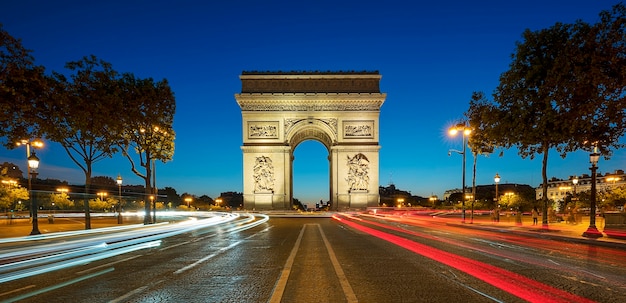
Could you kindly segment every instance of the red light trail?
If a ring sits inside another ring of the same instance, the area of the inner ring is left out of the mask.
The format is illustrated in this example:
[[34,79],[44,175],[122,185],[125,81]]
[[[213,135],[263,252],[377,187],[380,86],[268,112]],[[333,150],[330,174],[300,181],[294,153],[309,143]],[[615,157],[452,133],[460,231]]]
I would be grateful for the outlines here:
[[532,302],[595,302],[593,301],[567,292],[507,270],[468,258],[457,255],[422,244],[391,234],[361,225],[344,216],[345,220],[336,215],[333,218],[348,226],[399,246],[413,252],[457,269],[462,271],[498,288],[527,301]]

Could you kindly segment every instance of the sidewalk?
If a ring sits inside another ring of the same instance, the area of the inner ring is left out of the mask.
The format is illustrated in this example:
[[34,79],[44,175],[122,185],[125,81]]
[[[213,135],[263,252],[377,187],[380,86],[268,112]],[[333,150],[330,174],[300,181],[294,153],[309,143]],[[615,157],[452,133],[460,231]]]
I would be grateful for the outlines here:
[[[38,228],[41,234],[46,234],[58,232],[85,230],[85,222],[84,218],[76,217],[54,217],[54,223],[50,223],[49,219],[40,217],[38,223]],[[32,224],[29,218],[22,218],[6,219],[0,219],[0,238],[22,237],[30,235],[32,228]],[[91,228],[93,229],[107,227],[118,226],[117,219],[116,217],[105,217],[91,216]],[[143,223],[143,218],[132,216],[123,217],[123,224],[138,224]]]
[[601,216],[596,219],[596,226],[603,236],[599,238],[589,238],[582,236],[589,226],[589,217],[584,217],[581,223],[575,224],[563,222],[559,222],[549,223],[547,229],[542,227],[542,218],[539,217],[537,225],[533,225],[532,218],[524,216],[521,225],[515,222],[514,217],[501,217],[500,222],[494,222],[487,218],[481,217],[475,218],[473,224],[467,215],[465,224],[460,222],[456,223],[447,223],[450,225],[460,226],[470,228],[504,231],[514,233],[558,240],[582,243],[587,244],[595,244],[604,246],[615,247],[626,249],[626,239],[622,238],[610,237],[604,232],[604,220]]

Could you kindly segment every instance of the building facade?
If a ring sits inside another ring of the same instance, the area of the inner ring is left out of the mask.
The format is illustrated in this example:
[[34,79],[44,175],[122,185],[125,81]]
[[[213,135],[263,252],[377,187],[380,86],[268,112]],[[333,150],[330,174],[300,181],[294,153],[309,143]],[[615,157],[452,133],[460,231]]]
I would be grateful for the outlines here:
[[[571,176],[567,179],[563,180],[564,179],[553,178],[548,181],[547,199],[557,202],[563,202],[568,195],[578,192],[591,191],[591,176],[587,174],[584,174],[579,177],[575,176]],[[596,190],[599,192],[612,190],[612,188],[621,187],[626,185],[626,176],[623,170],[616,170],[615,172],[603,174],[598,173],[596,179]],[[542,185],[536,188],[536,199],[540,201],[543,197]]]

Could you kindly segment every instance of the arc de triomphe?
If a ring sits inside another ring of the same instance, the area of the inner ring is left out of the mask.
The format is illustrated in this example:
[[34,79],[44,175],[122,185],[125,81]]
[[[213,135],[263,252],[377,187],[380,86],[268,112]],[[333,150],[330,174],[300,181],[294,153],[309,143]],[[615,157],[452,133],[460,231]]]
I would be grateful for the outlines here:
[[329,170],[329,198],[332,210],[353,209],[379,205],[379,119],[380,109],[387,95],[380,92],[379,83],[382,76],[377,72],[244,72],[239,76],[242,83],[241,93],[234,96],[242,111],[243,143],[243,200],[245,209],[291,209],[293,198],[293,153],[298,144],[307,140],[318,140],[328,149]]

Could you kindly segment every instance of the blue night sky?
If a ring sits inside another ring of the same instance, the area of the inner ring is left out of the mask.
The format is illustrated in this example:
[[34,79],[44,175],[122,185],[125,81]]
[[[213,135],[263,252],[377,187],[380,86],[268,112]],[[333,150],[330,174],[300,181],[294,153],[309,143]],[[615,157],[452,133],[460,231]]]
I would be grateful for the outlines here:
[[[380,115],[380,185],[394,184],[399,188],[421,196],[442,195],[446,189],[461,188],[461,155],[448,156],[448,149],[462,149],[461,138],[448,138],[446,129],[466,112],[473,90],[491,94],[498,84],[500,74],[508,69],[511,57],[524,29],[538,30],[560,22],[570,23],[579,18],[595,24],[600,10],[608,10],[618,0],[434,1],[271,1],[132,1],[41,1],[21,0],[2,3],[0,22],[11,35],[22,40],[23,46],[32,50],[37,64],[45,66],[47,71],[65,72],[64,64],[91,54],[111,63],[118,72],[130,72],[141,78],[167,79],[175,94],[177,106],[174,127],[177,134],[174,161],[157,164],[157,186],[172,186],[179,192],[216,197],[223,191],[242,191],[242,131],[241,112],[234,98],[241,88],[239,76],[242,71],[343,70],[377,70],[382,74],[381,91],[388,94]],[[304,202],[328,200],[328,166],[326,150],[320,142],[306,141],[295,149],[294,196]],[[504,183],[520,183],[538,186],[541,181],[541,160],[521,159],[516,150],[506,150],[503,156],[478,157],[477,184],[491,184],[497,171]],[[41,160],[40,177],[66,180],[74,184],[84,184],[84,175],[58,144],[49,143],[37,153]],[[589,172],[588,153],[572,153],[564,160],[552,151],[547,176],[562,178]],[[122,176],[125,184],[142,184],[142,180],[132,174],[128,161],[120,154],[94,164],[94,176]],[[619,151],[608,161],[602,159],[599,164],[602,174],[625,168],[626,153]],[[8,150],[1,148],[0,162],[9,161],[26,168],[24,149]],[[472,157],[467,158],[467,184],[471,186]]]

